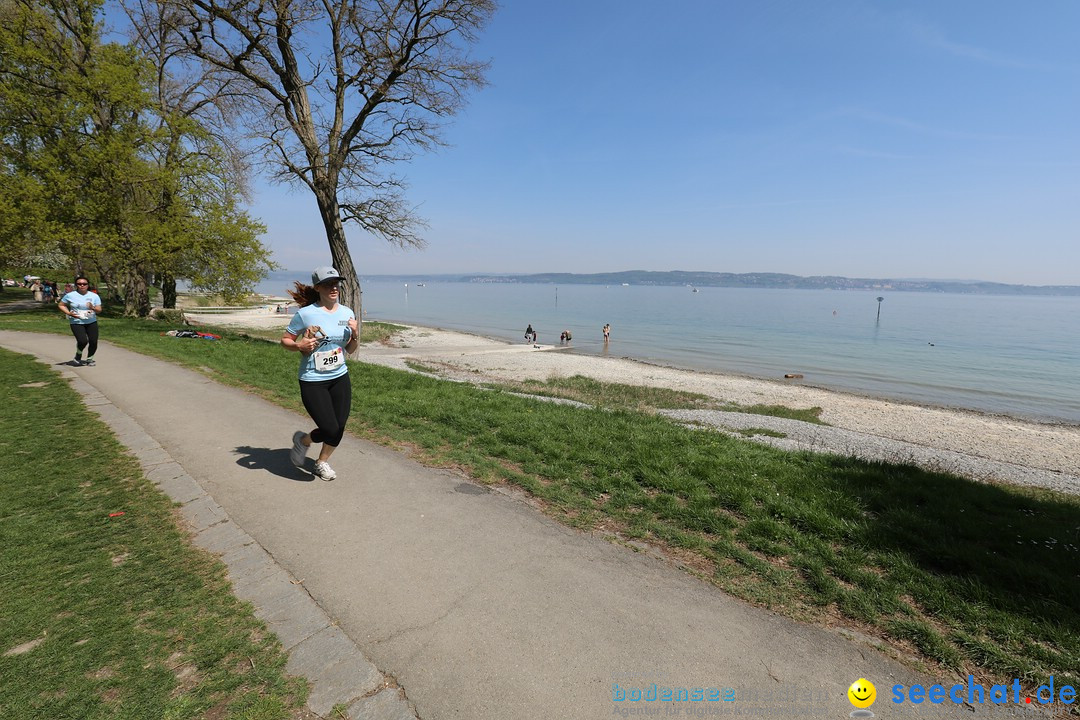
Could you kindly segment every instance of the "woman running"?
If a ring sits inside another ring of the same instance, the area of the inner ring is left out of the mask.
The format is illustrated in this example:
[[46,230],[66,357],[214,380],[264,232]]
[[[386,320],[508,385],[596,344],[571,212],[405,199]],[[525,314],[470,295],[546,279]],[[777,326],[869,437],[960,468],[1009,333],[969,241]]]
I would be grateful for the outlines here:
[[294,465],[302,467],[311,443],[322,442],[322,447],[314,466],[314,474],[327,481],[335,480],[336,474],[327,461],[342,439],[351,407],[351,385],[345,360],[347,354],[355,351],[360,333],[359,324],[352,310],[338,303],[340,279],[338,271],[331,267],[318,267],[312,274],[312,286],[296,282],[295,289],[288,291],[299,306],[280,341],[283,348],[300,352],[299,380],[302,402],[316,426],[309,434],[299,430],[294,434],[290,458]]
[[[81,275],[75,279],[75,289],[65,294],[58,304],[60,311],[68,316],[71,330],[77,342],[77,350],[72,364],[79,366],[92,366],[96,364],[94,357],[97,348],[99,335],[97,315],[102,309],[102,301],[96,292],[90,291],[88,279]],[[83,352],[88,347],[87,360],[83,361]]]

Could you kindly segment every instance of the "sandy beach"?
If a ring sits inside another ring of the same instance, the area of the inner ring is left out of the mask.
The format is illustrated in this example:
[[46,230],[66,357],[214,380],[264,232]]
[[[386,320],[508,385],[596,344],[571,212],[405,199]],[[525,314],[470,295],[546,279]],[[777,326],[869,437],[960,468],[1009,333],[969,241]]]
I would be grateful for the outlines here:
[[[1080,495],[1080,426],[1038,423],[1015,418],[956,409],[935,408],[805,386],[796,381],[768,380],[657,366],[619,357],[615,342],[608,357],[575,354],[571,346],[514,344],[464,333],[411,326],[386,344],[360,346],[359,359],[405,370],[409,359],[437,368],[439,376],[469,382],[538,379],[581,375],[605,382],[669,388],[704,394],[721,401],[742,404],[774,404],[797,408],[820,407],[828,428],[792,421],[711,411],[675,411],[669,414],[684,421],[713,426],[722,431],[743,427],[775,428],[788,435],[782,439],[757,436],[756,440],[791,449],[806,449],[911,463],[932,469],[948,470],[978,480],[1033,485]],[[237,327],[285,328],[289,316],[252,312],[199,317],[199,322]]]

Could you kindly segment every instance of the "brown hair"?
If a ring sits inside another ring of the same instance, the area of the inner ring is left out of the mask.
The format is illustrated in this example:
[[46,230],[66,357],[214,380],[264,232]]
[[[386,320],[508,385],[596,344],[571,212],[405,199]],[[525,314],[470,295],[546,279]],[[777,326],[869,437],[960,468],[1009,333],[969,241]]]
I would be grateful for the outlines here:
[[320,299],[319,293],[314,286],[302,284],[300,281],[294,282],[295,289],[288,290],[288,293],[298,305],[299,307],[303,307],[317,303]]

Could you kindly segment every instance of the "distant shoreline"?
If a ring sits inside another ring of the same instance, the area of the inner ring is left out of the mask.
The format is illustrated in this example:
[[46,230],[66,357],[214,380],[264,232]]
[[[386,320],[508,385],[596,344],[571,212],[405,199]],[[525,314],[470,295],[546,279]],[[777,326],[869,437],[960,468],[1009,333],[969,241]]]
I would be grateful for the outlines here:
[[[1080,285],[1031,285],[972,280],[893,278],[850,278],[842,276],[803,276],[780,273],[731,273],[684,271],[624,271],[607,273],[537,273],[529,274],[503,273],[375,274],[360,276],[361,284],[366,281],[411,283],[443,282],[450,283],[492,283],[562,285],[621,285],[671,287],[685,286],[698,287],[856,291],[943,293],[970,295],[1041,296],[1080,297]],[[274,271],[260,285],[282,278],[287,282],[308,277],[310,271]]]
[[730,273],[675,271],[627,271],[625,272],[582,274],[573,273],[499,274],[472,273],[431,275],[365,275],[360,280],[411,282],[438,282],[612,285],[658,286],[667,287],[677,286],[739,288],[899,292],[948,293],[974,295],[1059,296],[1080,296],[1080,285],[1034,285],[1002,283],[982,281],[873,278],[849,278],[841,276],[801,276],[778,273]]

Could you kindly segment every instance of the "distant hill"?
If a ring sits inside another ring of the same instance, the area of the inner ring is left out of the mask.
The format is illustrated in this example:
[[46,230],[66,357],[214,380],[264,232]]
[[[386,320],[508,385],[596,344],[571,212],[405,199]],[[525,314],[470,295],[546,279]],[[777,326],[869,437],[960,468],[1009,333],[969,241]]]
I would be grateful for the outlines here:
[[850,278],[838,276],[801,276],[778,273],[732,273],[677,271],[625,271],[621,272],[585,274],[568,273],[401,276],[382,276],[378,277],[419,281],[429,280],[483,283],[575,284],[681,286],[718,287],[896,291],[907,292],[934,292],[972,294],[1080,296],[1080,286],[1036,286],[960,280],[894,279]]

